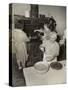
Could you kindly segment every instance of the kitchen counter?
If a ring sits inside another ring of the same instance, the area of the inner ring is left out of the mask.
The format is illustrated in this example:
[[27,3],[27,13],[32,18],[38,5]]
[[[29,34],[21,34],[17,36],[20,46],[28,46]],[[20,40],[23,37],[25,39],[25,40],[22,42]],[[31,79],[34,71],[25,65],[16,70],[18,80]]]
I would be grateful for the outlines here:
[[40,85],[49,85],[58,84],[62,84],[66,83],[66,61],[64,60],[65,61],[60,61],[61,64],[62,62],[63,68],[59,70],[52,69],[51,66],[49,70],[47,73],[42,73],[44,74],[39,73],[35,70],[33,66],[32,67],[24,68],[23,70],[26,83],[27,86]]

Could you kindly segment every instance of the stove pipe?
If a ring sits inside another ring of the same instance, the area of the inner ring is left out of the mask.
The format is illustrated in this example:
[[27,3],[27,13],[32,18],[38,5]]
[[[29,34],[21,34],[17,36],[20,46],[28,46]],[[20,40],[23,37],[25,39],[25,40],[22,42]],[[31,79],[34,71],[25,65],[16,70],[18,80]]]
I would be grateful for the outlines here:
[[38,11],[39,13],[38,9],[38,5],[35,5],[31,4],[30,7],[31,7],[30,14],[31,17],[36,18],[38,17]]

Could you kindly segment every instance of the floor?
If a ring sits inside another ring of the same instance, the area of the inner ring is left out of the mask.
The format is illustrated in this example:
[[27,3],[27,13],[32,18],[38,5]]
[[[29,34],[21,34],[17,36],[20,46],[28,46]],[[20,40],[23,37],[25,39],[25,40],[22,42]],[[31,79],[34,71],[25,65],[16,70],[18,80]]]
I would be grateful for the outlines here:
[[22,71],[24,70],[20,70],[19,72],[17,65],[15,56],[13,57],[12,68],[12,84],[14,87],[19,86],[26,86],[26,84],[24,76]]

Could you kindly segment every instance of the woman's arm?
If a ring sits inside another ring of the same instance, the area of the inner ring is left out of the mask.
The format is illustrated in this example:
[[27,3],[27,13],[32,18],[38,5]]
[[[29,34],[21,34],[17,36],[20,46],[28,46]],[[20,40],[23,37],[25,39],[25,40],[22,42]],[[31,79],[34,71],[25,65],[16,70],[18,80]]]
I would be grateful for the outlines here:
[[41,29],[36,29],[38,30],[34,30],[34,32],[38,32],[37,31],[41,33],[45,32]]

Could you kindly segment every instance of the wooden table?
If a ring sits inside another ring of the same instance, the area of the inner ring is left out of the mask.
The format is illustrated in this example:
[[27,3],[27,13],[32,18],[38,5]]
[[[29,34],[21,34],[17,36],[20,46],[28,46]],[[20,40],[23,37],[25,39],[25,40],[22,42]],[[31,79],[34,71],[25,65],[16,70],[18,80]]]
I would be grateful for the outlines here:
[[50,68],[48,72],[43,74],[38,73],[34,68],[35,67],[31,67],[25,68],[23,70],[26,83],[27,86],[40,85],[47,85],[58,84],[62,84],[66,83],[66,65],[65,61],[61,61],[60,63],[62,63],[63,67],[61,70],[55,70],[51,68]]

